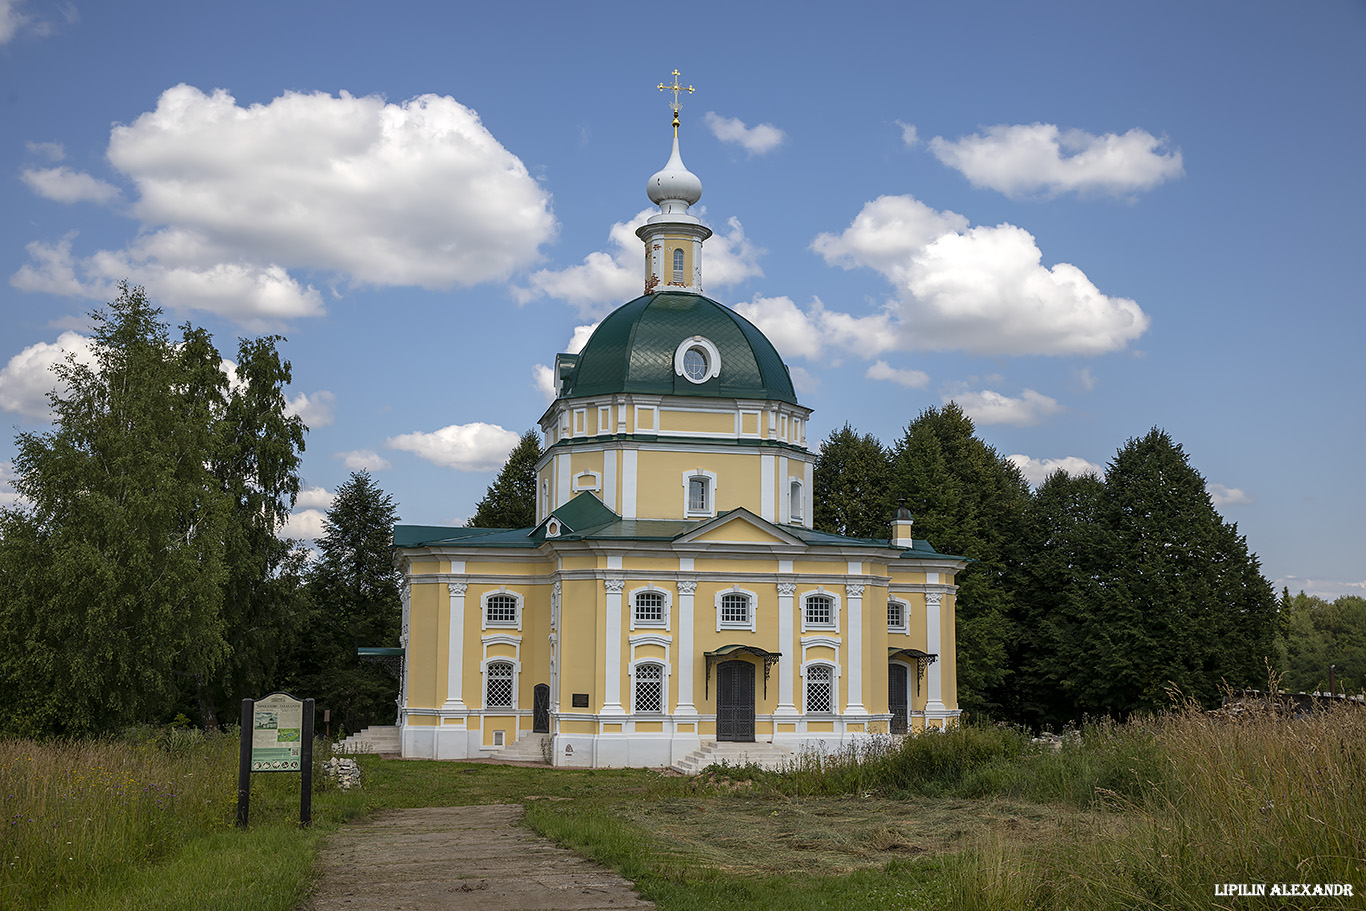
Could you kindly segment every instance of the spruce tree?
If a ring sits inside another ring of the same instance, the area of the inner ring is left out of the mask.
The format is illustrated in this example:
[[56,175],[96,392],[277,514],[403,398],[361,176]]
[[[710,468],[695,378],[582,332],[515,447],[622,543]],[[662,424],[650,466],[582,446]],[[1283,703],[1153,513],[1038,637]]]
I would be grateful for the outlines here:
[[468,523],[470,527],[505,528],[526,528],[535,525],[536,507],[536,464],[542,453],[539,436],[535,430],[527,430],[509,455],[499,474],[478,505],[475,514]]
[[860,436],[847,422],[843,428],[832,433],[820,447],[813,470],[814,527],[819,530],[855,537],[886,538],[890,535],[891,502],[888,495],[891,470],[889,455],[876,438],[870,435]]

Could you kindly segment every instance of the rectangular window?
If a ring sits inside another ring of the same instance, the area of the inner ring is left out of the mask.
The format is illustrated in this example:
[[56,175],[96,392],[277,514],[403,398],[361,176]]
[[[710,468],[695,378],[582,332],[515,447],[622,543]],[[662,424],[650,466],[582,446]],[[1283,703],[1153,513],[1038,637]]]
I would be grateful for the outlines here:
[[486,707],[495,707],[510,708],[513,704],[513,667],[510,663],[502,662],[497,662],[488,665],[487,678]]
[[689,495],[688,508],[690,512],[708,512],[707,493],[707,479],[699,477],[689,478]]
[[887,622],[889,630],[900,630],[906,628],[906,621],[905,604],[898,601],[888,601],[888,607]]
[[814,665],[807,668],[806,683],[806,712],[811,713],[822,713],[827,714],[833,712],[833,678],[832,669],[826,665]]
[[663,711],[663,675],[661,666],[654,664],[637,665],[635,676],[635,690],[634,711],[638,713],[659,713]]

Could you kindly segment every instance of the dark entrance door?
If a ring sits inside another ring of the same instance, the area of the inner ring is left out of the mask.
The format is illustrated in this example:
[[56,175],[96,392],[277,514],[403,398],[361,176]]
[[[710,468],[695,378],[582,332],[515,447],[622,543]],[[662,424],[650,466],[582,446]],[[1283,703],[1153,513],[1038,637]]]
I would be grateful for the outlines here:
[[903,734],[907,732],[908,726],[908,679],[907,666],[900,664],[889,664],[889,707],[891,714],[891,734]]
[[533,733],[550,733],[550,718],[549,714],[550,698],[550,687],[546,684],[538,684],[534,687],[533,702]]
[[717,666],[717,737],[719,741],[753,742],[755,738],[755,665],[747,661],[735,660],[721,663]]

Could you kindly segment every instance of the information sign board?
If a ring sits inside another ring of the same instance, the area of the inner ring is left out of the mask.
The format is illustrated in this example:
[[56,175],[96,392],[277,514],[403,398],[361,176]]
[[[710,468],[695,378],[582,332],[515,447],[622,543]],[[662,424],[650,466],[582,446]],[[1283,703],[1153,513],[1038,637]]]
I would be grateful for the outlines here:
[[256,701],[253,707],[251,739],[251,772],[279,771],[300,772],[302,764],[304,701],[280,692]]

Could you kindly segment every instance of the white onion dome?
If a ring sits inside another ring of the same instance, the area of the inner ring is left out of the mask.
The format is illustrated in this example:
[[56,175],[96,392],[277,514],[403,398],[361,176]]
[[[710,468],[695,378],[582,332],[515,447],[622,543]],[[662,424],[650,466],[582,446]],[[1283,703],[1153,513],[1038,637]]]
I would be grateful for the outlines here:
[[678,139],[676,134],[673,140],[672,154],[665,167],[650,177],[647,183],[647,197],[654,203],[659,206],[663,215],[686,214],[688,207],[698,202],[702,194],[702,184],[699,178],[686,168],[681,158]]

